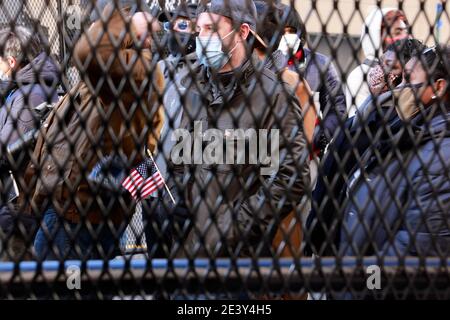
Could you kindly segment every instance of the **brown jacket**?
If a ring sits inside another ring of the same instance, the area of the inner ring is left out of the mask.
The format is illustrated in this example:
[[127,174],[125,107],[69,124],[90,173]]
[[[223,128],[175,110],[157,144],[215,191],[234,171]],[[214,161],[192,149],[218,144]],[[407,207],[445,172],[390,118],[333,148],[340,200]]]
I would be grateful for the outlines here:
[[316,124],[317,115],[316,110],[313,99],[313,93],[308,83],[305,79],[301,79],[297,73],[285,68],[281,73],[282,79],[291,86],[295,89],[295,94],[299,100],[302,111],[304,129],[307,140],[310,145],[312,145],[314,131]]
[[[163,89],[163,78],[158,68],[150,68],[151,55],[149,50],[138,50],[133,47],[133,40],[130,34],[125,34],[126,27],[121,14],[116,10],[109,21],[107,28],[109,34],[102,34],[103,25],[99,20],[81,37],[74,50],[74,60],[82,75],[85,74],[84,81],[71,90],[55,107],[43,126],[36,145],[22,188],[27,191],[23,200],[26,208],[32,208],[35,213],[42,213],[48,205],[53,205],[69,222],[78,223],[81,216],[86,216],[91,223],[99,223],[107,217],[116,224],[123,221],[124,213],[132,214],[133,210],[131,199],[114,199],[97,196],[93,186],[88,183],[87,178],[91,170],[101,158],[113,153],[126,155],[130,169],[142,160],[145,143],[154,149],[162,124],[163,109],[158,103],[158,95]],[[118,54],[110,38],[120,39]],[[90,43],[100,40],[95,47],[95,54],[91,54]],[[110,66],[102,68],[103,64]]]
[[[303,239],[302,222],[297,216],[295,210],[282,220],[276,233],[272,243],[273,249],[283,257],[296,257],[301,255],[302,239]],[[303,116],[303,122],[305,135],[310,147],[312,146],[314,130],[317,116],[315,106],[312,100],[312,92],[306,80],[300,78],[297,73],[285,68],[281,74],[283,80],[295,89],[295,93],[300,103]]]

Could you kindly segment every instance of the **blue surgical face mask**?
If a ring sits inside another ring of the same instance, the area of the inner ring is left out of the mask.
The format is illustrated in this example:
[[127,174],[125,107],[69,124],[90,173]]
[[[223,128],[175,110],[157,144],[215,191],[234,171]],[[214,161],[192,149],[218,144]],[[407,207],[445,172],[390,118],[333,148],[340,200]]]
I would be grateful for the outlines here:
[[205,36],[207,37],[196,37],[196,53],[200,63],[208,67],[218,70],[222,69],[226,64],[231,59],[232,53],[236,48],[237,44],[227,53],[223,52],[222,47],[222,41],[231,35],[235,31],[233,30],[222,39],[221,40],[218,36],[214,37]]

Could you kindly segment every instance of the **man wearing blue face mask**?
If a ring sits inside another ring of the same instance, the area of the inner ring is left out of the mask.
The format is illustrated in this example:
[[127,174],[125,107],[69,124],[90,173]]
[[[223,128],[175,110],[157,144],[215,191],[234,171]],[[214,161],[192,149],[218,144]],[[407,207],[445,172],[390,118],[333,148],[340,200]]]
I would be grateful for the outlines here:
[[[256,10],[253,1],[243,1],[241,4],[236,1],[232,1],[228,4],[217,1],[212,1],[199,8],[199,15],[197,25],[199,33],[196,42],[196,50],[200,63],[207,67],[212,71],[222,73],[228,72],[242,65],[247,55],[248,49],[244,43],[252,37],[255,42],[265,43],[255,31],[256,27]],[[243,16],[239,19],[233,19],[232,14]],[[245,11],[241,13],[236,11],[241,9]],[[240,19],[243,23],[239,26]]]
[[[203,161],[197,162],[199,154],[193,147],[194,162],[189,163],[177,162],[172,152],[172,167],[176,179],[168,184],[177,184],[176,201],[184,205],[188,214],[187,219],[193,227],[190,231],[185,223],[175,236],[181,245],[174,248],[174,253],[183,256],[209,256],[214,257],[231,255],[248,256],[258,250],[260,255],[269,254],[273,235],[279,223],[301,200],[309,185],[308,155],[302,121],[301,110],[297,99],[264,64],[252,50],[255,42],[266,45],[256,32],[256,8],[252,0],[204,1],[199,5],[197,21],[198,36],[196,46],[199,64],[193,68],[191,74],[179,81],[189,86],[183,101],[183,114],[180,127],[191,133],[191,137],[205,136],[196,129],[200,123],[203,130],[212,129],[222,134],[227,139],[227,133],[238,130],[278,130],[280,139],[275,139],[274,135],[268,136],[268,145],[278,145],[279,161],[278,167],[269,174],[261,173],[261,162],[255,164],[248,160],[253,154],[246,154],[244,163],[236,161],[221,161],[206,162],[203,148]],[[225,147],[227,142],[218,142]]]

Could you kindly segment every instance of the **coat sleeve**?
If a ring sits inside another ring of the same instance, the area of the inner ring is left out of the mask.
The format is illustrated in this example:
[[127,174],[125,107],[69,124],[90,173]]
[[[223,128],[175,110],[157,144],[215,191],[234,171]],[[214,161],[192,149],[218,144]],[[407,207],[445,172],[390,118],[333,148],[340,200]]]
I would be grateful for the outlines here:
[[[328,140],[332,137],[335,132],[339,127],[340,123],[344,121],[347,112],[345,96],[342,88],[342,84],[335,68],[332,62],[327,62],[329,63],[326,74],[326,82],[321,86],[319,94],[319,100],[323,115],[323,122],[320,131],[324,133]],[[319,134],[315,136],[315,142],[317,142],[320,135]]]
[[13,99],[9,108],[5,125],[0,130],[0,143],[5,147],[18,140],[22,135],[36,127],[39,123],[37,118],[32,108],[37,106],[47,100],[45,97],[32,91],[29,95],[25,96],[23,95],[19,95]]
[[295,93],[299,101],[302,112],[303,120],[304,130],[308,143],[312,145],[313,135],[317,117],[315,104],[312,98],[313,94],[308,83],[305,79],[301,79],[297,73],[290,70],[286,68],[282,72],[282,79],[288,83],[292,88],[295,88]]
[[408,166],[407,174],[411,177],[410,182],[407,186],[408,194],[408,200],[405,205],[406,208],[403,235],[401,230],[397,232],[395,239],[396,249],[414,255],[433,256],[437,256],[444,252],[448,251],[450,247],[450,219],[448,213],[450,210],[450,175],[449,171],[450,165],[450,138],[442,139],[436,135],[433,142],[431,141],[416,151],[416,155]]
[[[238,215],[238,224],[242,231],[248,232],[250,239],[253,235],[256,239],[262,233],[275,221],[276,225],[299,204],[303,196],[308,192],[310,184],[309,165],[309,155],[306,145],[306,139],[303,131],[302,118],[298,100],[295,95],[282,92],[275,96],[265,128],[279,129],[279,164],[270,175],[265,175],[262,171],[258,179],[262,180],[256,193],[244,200],[240,207]],[[271,135],[271,146],[275,139]]]

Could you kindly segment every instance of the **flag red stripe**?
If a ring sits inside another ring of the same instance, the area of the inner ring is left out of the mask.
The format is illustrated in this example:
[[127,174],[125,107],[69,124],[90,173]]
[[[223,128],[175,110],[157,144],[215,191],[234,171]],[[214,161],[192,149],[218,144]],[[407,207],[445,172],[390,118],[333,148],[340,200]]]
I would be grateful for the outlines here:
[[135,179],[137,178],[135,177],[141,177],[141,176],[137,170],[133,170],[129,176],[127,177],[123,183],[125,183],[125,181],[129,181]]
[[140,181],[133,181],[133,180],[131,181],[126,185],[124,187],[131,192],[131,190],[141,187],[143,183],[143,179],[138,180]]
[[141,174],[135,169],[131,172],[131,175],[126,178],[122,183],[122,185],[125,189],[129,191],[132,196],[132,197],[136,199],[136,195],[138,188],[142,186],[144,180]]
[[156,172],[153,176],[147,179],[142,190],[141,191],[141,198],[145,198],[151,194],[164,184],[162,177],[159,173],[160,172]]
[[161,185],[157,185],[155,186],[151,189],[142,194],[142,198],[146,198],[147,197],[157,190],[158,190]]
[[151,194],[159,189],[159,185],[157,185],[143,193],[141,197],[144,199],[151,195]]
[[126,185],[123,186],[128,190],[129,190],[140,187],[142,185],[143,181],[143,179],[141,179],[134,181],[132,180]]
[[127,189],[129,188],[131,183],[140,183],[143,179],[142,177],[137,170],[134,169],[131,173],[131,175],[126,178],[122,183],[123,186]]
[[144,195],[149,193],[150,191],[151,190],[160,186],[161,186],[162,180],[159,181],[155,183],[150,184],[144,188],[141,192],[142,195],[144,196]]
[[157,178],[152,178],[147,180],[142,189],[142,193],[146,191],[148,189],[153,187],[154,185],[158,185],[158,183],[162,182],[162,177],[160,176],[155,177]]

